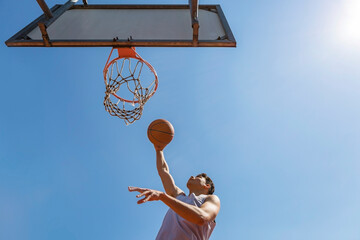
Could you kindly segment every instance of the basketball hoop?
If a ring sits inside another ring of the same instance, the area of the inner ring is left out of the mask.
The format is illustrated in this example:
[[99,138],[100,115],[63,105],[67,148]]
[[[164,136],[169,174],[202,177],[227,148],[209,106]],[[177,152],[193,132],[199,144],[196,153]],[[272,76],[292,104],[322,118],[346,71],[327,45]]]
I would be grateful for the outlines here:
[[144,105],[153,95],[156,91],[158,86],[158,79],[156,71],[148,62],[143,59],[136,53],[135,48],[117,48],[118,56],[111,60],[114,48],[111,51],[103,72],[106,89],[104,101],[105,110],[113,116],[116,116],[124,120],[127,125],[132,123],[141,117]]

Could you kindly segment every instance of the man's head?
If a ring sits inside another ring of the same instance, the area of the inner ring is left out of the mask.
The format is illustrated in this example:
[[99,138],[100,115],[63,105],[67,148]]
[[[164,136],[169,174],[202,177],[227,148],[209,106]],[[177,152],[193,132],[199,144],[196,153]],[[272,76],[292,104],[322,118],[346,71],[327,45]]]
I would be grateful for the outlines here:
[[191,176],[188,181],[187,184],[187,186],[191,193],[192,192],[199,192],[205,194],[213,194],[215,190],[214,184],[210,177],[206,176],[208,175],[204,173],[200,173],[202,174],[199,174],[195,177]]

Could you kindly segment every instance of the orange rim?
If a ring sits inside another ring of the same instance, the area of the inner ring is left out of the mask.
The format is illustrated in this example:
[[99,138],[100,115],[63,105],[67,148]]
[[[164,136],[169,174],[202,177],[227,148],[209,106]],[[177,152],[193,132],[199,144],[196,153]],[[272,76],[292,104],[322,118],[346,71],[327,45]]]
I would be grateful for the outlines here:
[[[130,47],[132,48],[117,48],[118,52],[118,57],[117,57],[110,61],[114,48],[112,48],[104,69],[103,71],[105,84],[107,84],[107,76],[108,68],[116,61],[123,58],[133,58],[138,60],[144,63],[151,71],[154,74],[155,78],[155,86],[153,91],[149,96],[148,98],[152,97],[156,91],[158,86],[158,77],[156,72],[152,65],[145,60],[141,58],[142,57],[138,54],[137,54],[134,47]],[[119,99],[121,101],[130,103],[134,104],[139,103],[139,101],[135,101],[129,100],[122,98],[116,94],[114,92],[112,95]]]

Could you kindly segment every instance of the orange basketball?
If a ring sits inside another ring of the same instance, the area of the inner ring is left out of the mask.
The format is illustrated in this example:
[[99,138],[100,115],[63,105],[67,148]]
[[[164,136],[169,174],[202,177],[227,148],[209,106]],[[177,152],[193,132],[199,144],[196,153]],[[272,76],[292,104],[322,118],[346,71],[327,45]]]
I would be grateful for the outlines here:
[[172,125],[169,121],[162,119],[157,119],[150,124],[148,128],[147,133],[149,140],[155,145],[163,148],[172,141],[174,134],[174,129]]

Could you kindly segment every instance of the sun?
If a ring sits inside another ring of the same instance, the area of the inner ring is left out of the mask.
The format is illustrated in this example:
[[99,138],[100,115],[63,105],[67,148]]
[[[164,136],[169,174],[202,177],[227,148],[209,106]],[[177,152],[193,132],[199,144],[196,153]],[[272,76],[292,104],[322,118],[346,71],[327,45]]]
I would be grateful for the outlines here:
[[347,45],[353,46],[354,45],[360,46],[360,0],[346,0],[345,3],[344,8],[342,9],[340,18],[337,27],[337,32],[338,36],[343,43]]

